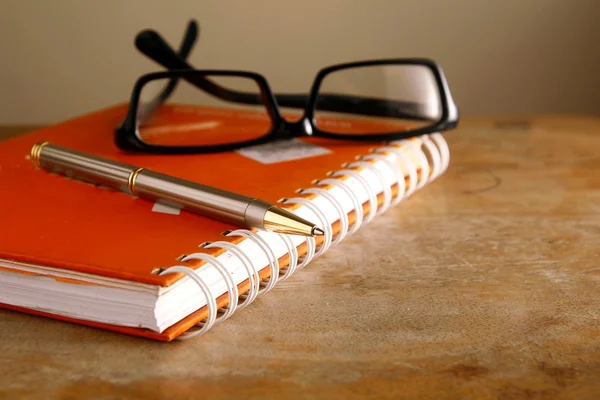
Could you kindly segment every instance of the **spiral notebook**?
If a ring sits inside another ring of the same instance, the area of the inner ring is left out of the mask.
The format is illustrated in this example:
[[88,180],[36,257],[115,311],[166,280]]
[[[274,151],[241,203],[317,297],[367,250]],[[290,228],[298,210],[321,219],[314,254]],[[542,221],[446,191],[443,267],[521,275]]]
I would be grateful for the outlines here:
[[[275,289],[278,283],[290,279],[334,246],[340,245],[344,239],[430,183],[445,171],[449,162],[449,149],[442,135],[438,133],[408,140],[378,145],[311,138],[290,140],[224,153],[197,155],[166,155],[132,154],[120,151],[112,142],[113,131],[126,112],[126,105],[118,105],[0,142],[0,307],[60,320],[162,341],[193,338],[204,333]],[[117,192],[33,169],[29,157],[30,148],[40,140],[147,168],[276,203],[323,227],[324,237],[311,238],[245,229]]]

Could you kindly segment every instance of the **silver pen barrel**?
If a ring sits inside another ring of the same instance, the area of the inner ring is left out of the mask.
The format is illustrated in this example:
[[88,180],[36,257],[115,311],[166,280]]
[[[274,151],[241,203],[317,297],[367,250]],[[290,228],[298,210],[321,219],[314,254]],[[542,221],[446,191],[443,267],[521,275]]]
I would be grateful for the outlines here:
[[272,206],[264,201],[166,175],[116,161],[106,159],[57,146],[43,141],[33,147],[31,153],[32,161],[38,168],[72,178],[111,188],[139,197],[182,209],[237,225],[244,225],[264,229],[264,217]]
[[159,201],[163,204],[191,211],[195,213],[239,225],[253,226],[264,229],[264,217],[270,205],[264,201],[187,181],[141,168],[135,177],[132,187],[132,194],[140,197]]

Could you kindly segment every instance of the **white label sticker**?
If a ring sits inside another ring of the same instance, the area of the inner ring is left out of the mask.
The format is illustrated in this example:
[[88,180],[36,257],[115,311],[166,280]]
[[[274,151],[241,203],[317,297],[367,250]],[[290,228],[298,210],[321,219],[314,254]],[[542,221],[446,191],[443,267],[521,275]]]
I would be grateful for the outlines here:
[[318,146],[310,143],[304,142],[298,139],[283,139],[259,145],[244,148],[236,151],[240,154],[254,160],[264,164],[270,164],[318,156],[331,153],[329,149]]
[[180,209],[178,208],[157,202],[153,205],[152,211],[155,212],[169,214],[176,215],[180,215]]

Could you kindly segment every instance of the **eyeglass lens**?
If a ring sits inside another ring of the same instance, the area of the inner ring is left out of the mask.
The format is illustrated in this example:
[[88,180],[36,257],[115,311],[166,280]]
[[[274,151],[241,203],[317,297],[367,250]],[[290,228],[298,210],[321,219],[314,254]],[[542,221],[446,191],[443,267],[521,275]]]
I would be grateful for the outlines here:
[[322,131],[333,134],[357,134],[364,135],[393,133],[407,131],[434,125],[441,119],[442,110],[438,85],[431,69],[423,65],[396,65],[390,64],[366,66],[337,70],[325,76],[319,88],[314,115],[317,128]]
[[166,147],[181,146],[211,146],[247,142],[264,136],[271,131],[272,122],[265,105],[260,96],[260,88],[253,79],[235,76],[220,76],[202,75],[201,78],[209,80],[220,87],[254,95],[258,104],[243,104],[229,101],[200,89],[183,78],[178,79],[177,86],[165,102],[156,101],[159,95],[173,78],[156,79],[146,83],[141,90],[137,113],[138,128],[137,133],[141,141],[147,144]]

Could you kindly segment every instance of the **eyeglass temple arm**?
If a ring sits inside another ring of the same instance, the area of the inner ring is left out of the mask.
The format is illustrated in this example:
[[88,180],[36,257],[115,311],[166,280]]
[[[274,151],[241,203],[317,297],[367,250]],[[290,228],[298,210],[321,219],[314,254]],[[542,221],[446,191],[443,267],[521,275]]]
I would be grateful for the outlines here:
[[[197,23],[192,19],[188,24],[185,34],[179,49],[178,55],[181,59],[186,60],[190,53],[196,41],[198,34],[198,28]],[[168,99],[178,84],[179,78],[172,78],[162,91],[150,103],[153,109],[154,108]],[[137,35],[135,42],[136,47],[142,52],[144,52],[137,43],[145,43],[144,36],[146,31],[142,31]]]
[[[144,54],[159,64],[170,70],[194,69],[187,61],[173,50],[156,31],[148,29],[139,33],[136,39],[136,47]],[[196,76],[184,76],[180,78],[186,80],[201,89],[215,96],[228,101],[250,104],[262,104],[263,100],[259,94],[248,93],[233,91],[223,87],[204,77]]]
[[[138,111],[136,117],[138,123],[143,124],[147,117],[151,115],[158,106],[168,99],[175,89],[179,81],[179,78],[172,78],[159,94],[153,99],[143,104]],[[197,23],[191,19],[188,25],[177,56],[184,60],[188,57],[196,41],[198,34],[198,30]],[[142,52],[143,52],[138,45],[139,42],[147,43],[143,38],[145,31],[141,31],[137,36],[135,42],[137,48]],[[127,121],[123,121],[120,126],[123,126]]]
[[[393,101],[357,96],[348,96],[332,94],[319,94],[319,110],[368,115],[424,120],[428,120],[426,106],[419,103],[404,101]],[[195,69],[185,59],[175,52],[172,48],[156,31],[148,29],[141,32],[136,39],[136,47],[144,54],[169,70],[186,69]],[[231,90],[217,84],[206,77],[197,76],[181,77],[201,89],[221,99],[244,104],[262,104],[263,100],[259,94],[250,93]],[[305,108],[308,101],[308,96],[304,94],[275,94],[278,104],[283,107],[298,108]]]

